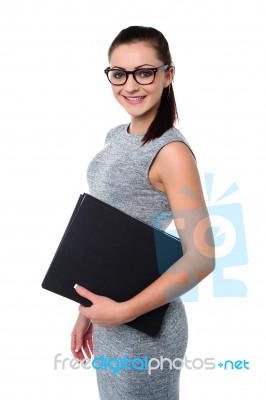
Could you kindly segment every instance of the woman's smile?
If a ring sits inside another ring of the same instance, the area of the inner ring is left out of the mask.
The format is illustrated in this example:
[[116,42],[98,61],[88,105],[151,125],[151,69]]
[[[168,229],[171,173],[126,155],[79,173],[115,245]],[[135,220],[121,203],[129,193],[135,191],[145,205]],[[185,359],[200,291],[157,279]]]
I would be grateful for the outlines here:
[[128,104],[133,104],[131,105],[139,104],[143,103],[143,102],[146,97],[147,96],[126,96],[122,95]]

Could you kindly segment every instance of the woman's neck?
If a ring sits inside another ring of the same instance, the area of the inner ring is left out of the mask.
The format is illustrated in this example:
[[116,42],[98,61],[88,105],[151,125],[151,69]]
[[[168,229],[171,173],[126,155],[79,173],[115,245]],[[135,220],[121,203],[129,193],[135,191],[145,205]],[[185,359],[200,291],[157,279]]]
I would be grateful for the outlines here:
[[144,134],[147,132],[150,125],[153,120],[153,118],[138,118],[134,117],[136,118],[131,118],[131,122],[128,129],[129,133],[136,134]]

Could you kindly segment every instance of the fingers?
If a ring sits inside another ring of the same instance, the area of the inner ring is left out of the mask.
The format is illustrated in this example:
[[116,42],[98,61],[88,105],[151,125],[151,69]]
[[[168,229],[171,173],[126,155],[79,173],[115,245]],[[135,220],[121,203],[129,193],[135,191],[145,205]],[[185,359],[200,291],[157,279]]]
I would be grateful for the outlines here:
[[91,350],[90,352],[89,342],[88,340],[84,340],[83,343],[83,344],[82,348],[87,358],[91,359],[92,355]]
[[88,328],[85,331],[85,335],[83,329],[80,330],[75,328],[72,332],[71,337],[71,351],[74,357],[75,358],[79,359],[81,361],[85,361],[84,358],[89,358],[90,360],[93,354],[93,344],[92,339],[93,329],[93,325],[94,324],[90,323]]
[[90,359],[93,354],[93,336],[92,338],[93,330],[93,324],[91,323],[88,330],[84,336],[83,339],[83,348],[86,354]]
[[92,356],[93,354],[93,339],[91,336],[90,339],[88,341],[89,346]]
[[79,295],[86,298],[92,302],[93,303],[96,299],[97,295],[85,288],[75,283],[74,288]]
[[83,360],[84,358],[84,356],[82,351],[83,337],[80,335],[78,335],[75,333],[71,335],[71,351],[74,357],[80,359],[78,360]]

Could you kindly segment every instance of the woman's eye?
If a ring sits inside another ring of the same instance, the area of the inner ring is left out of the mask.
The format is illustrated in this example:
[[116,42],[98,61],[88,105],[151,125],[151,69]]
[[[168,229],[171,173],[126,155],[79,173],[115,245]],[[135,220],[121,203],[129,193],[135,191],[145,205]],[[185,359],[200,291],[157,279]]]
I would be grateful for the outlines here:
[[138,73],[138,75],[142,78],[149,78],[153,73],[153,71],[149,70],[140,70]]
[[119,79],[117,80],[122,79],[125,77],[125,73],[122,71],[112,71],[112,78],[115,79]]

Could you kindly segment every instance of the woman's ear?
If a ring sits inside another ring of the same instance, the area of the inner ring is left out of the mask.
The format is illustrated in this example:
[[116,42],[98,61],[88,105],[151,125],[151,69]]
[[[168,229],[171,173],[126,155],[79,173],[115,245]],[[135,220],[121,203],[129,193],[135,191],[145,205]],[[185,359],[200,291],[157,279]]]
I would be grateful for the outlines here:
[[173,80],[175,72],[175,70],[174,66],[171,66],[166,72],[166,77],[164,87],[165,88],[169,86]]

